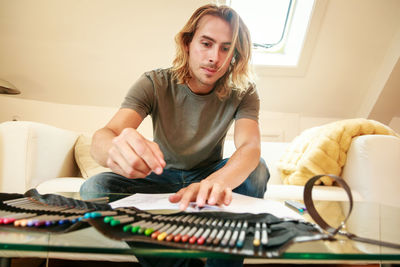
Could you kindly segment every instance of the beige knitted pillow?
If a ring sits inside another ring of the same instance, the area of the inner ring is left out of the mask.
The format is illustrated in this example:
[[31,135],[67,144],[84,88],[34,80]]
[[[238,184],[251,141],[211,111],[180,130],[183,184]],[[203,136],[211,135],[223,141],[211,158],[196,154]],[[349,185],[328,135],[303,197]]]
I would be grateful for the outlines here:
[[82,175],[82,177],[86,179],[99,173],[106,172],[110,172],[111,170],[102,166],[95,161],[90,155],[91,137],[87,135],[80,135],[76,143],[74,152],[76,161]]

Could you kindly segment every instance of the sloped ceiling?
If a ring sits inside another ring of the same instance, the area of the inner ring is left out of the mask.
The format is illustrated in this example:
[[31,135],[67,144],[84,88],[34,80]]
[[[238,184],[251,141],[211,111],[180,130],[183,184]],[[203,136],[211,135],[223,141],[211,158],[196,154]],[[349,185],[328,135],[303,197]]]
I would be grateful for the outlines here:
[[329,1],[322,21],[308,67],[302,76],[286,76],[278,75],[261,77],[258,87],[263,97],[263,104],[265,108],[275,111],[299,113],[310,116],[333,117],[343,117],[368,116],[387,80],[400,54],[400,1],[359,1],[355,0],[345,1]]
[[[99,106],[118,107],[130,86],[143,72],[154,68],[170,66],[175,51],[173,38],[194,10],[208,1],[195,0],[185,1],[173,0],[169,1],[79,0],[58,1],[48,0],[29,1],[0,0],[0,78],[12,83],[24,93],[16,97],[60,103]],[[258,89],[262,98],[262,110],[303,114],[308,116],[329,117],[378,116],[381,112],[399,115],[399,105],[387,104],[399,96],[398,67],[394,68],[400,53],[397,44],[400,33],[400,0],[328,0],[309,61],[302,75],[289,75],[284,71],[271,75],[259,74]]]

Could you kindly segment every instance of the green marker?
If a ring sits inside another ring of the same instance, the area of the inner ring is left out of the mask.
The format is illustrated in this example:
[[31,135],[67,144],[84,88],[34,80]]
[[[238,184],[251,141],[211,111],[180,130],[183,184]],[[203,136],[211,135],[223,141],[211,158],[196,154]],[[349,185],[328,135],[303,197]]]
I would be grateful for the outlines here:
[[156,222],[152,224],[145,230],[144,234],[147,236],[149,236],[155,231],[164,225],[164,223],[158,223]]
[[121,222],[118,220],[113,220],[115,219],[111,220],[110,225],[113,226],[119,225]]
[[154,229],[152,228],[147,228],[144,233],[146,236],[150,236],[154,231]]
[[132,225],[133,224],[128,224],[130,225],[126,225],[123,227],[123,231],[125,232],[127,232],[131,231]]
[[138,231],[138,234],[144,234],[145,230],[150,227],[153,223],[150,221],[149,222],[145,222],[140,228]]
[[131,232],[135,234],[140,229],[140,225],[146,222],[143,220],[141,221],[140,221],[136,223],[132,224]]
[[113,217],[111,216],[108,216],[104,217],[103,221],[106,223],[110,223],[113,219]]
[[117,216],[118,217],[113,217],[115,218],[110,222],[111,226],[116,226],[116,225],[128,223],[134,221],[134,218],[130,217],[124,217],[116,218],[119,217],[120,216]]
[[140,226],[138,225],[133,227],[132,226],[131,232],[133,233],[137,233],[140,228]]

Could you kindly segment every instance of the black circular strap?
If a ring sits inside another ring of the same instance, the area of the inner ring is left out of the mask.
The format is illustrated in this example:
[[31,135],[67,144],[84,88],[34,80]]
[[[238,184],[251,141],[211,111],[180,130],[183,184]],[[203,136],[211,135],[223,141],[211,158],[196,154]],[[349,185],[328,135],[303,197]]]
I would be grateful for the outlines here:
[[[304,203],[308,212],[313,220],[322,228],[329,233],[333,235],[340,231],[349,217],[351,213],[353,206],[353,200],[350,188],[345,181],[341,178],[335,175],[329,174],[323,175],[317,175],[308,180],[305,186],[303,195]],[[327,223],[325,221],[319,214],[315,208],[312,198],[312,189],[315,184],[315,182],[325,176],[327,176],[335,180],[346,192],[349,199],[349,210],[347,216],[337,228],[332,227]]]
[[[356,241],[377,245],[384,246],[392,248],[400,249],[400,244],[398,244],[367,238],[360,237],[354,234],[344,231],[340,231],[343,227],[348,219],[351,213],[353,206],[353,200],[350,188],[345,181],[341,178],[335,175],[329,174],[319,175],[313,177],[306,183],[303,196],[305,205],[308,212],[313,220],[323,229],[333,236],[338,233],[345,236],[350,239]],[[335,228],[326,223],[316,210],[312,198],[312,189],[315,184],[315,182],[325,176],[327,176],[335,180],[346,192],[349,199],[349,209],[348,213],[346,217],[337,228]]]

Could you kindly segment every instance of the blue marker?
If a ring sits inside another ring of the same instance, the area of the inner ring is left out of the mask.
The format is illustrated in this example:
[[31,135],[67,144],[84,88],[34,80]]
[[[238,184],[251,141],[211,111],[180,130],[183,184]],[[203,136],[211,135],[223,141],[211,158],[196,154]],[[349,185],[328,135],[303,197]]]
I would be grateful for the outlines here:
[[285,203],[285,205],[294,210],[300,213],[300,214],[304,214],[302,213],[306,212],[306,208],[305,205],[296,201],[288,200],[286,200]]

